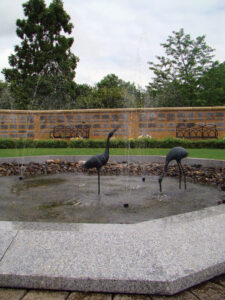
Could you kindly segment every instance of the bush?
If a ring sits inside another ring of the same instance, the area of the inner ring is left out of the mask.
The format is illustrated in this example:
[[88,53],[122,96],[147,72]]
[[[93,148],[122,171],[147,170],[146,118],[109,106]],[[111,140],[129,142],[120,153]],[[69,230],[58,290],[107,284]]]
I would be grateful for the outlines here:
[[69,147],[74,148],[86,148],[87,146],[87,140],[81,139],[74,139],[76,140],[71,140],[69,144]]
[[14,146],[16,146],[13,148],[22,148],[20,149],[27,148],[35,148],[36,141],[31,139],[17,139],[19,140],[14,140],[15,144]]
[[102,148],[106,147],[106,143],[105,140],[97,140],[90,139],[86,140],[87,142],[87,148]]
[[128,148],[129,143],[127,139],[124,139],[114,138],[110,140],[110,147],[113,148]]
[[7,138],[8,139],[4,138],[0,138],[0,149],[11,149],[16,148],[15,145],[15,140]]
[[[172,137],[163,139],[162,140],[151,138],[143,137],[136,139],[118,139],[114,138],[110,140],[110,147],[113,148],[172,148],[177,146],[181,146],[185,148],[212,148],[225,149],[225,139],[192,140],[173,138]],[[55,140],[53,139],[43,140],[21,139],[15,140],[8,138],[0,138],[0,149],[25,148],[69,148],[67,147],[76,148],[104,148],[106,145],[106,141],[104,140],[82,139],[68,140]]]
[[67,148],[69,146],[69,142],[66,140],[56,140],[51,139],[47,140],[35,140],[35,144],[34,147],[37,148]]

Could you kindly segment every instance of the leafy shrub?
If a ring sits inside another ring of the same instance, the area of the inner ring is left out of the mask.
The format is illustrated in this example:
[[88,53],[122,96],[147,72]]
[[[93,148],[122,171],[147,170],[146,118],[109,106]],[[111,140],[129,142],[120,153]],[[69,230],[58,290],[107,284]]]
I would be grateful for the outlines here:
[[124,139],[114,138],[110,140],[110,147],[113,148],[128,148],[129,143],[127,139]]
[[22,148],[20,149],[27,148],[35,148],[36,141],[31,139],[17,139],[19,140],[14,140],[15,144],[14,143],[15,148]]
[[69,147],[74,148],[87,148],[87,140],[81,139],[73,139],[75,140],[71,140],[69,144]]
[[9,138],[5,139],[7,138],[0,138],[0,149],[9,149],[16,148],[15,145],[15,140]]
[[[132,139],[134,138],[126,139],[118,139],[114,138],[110,140],[110,147],[113,148],[172,148],[177,146],[181,146],[185,148],[214,148],[225,149],[225,139],[219,139],[197,140],[180,139],[171,137],[160,140],[158,139],[143,137],[144,138]],[[15,140],[8,138],[0,138],[0,149],[25,148],[65,148],[69,147],[74,148],[104,148],[106,145],[106,141],[104,140],[82,139],[68,140],[56,140],[52,139],[44,140],[20,139]]]
[[50,139],[46,140],[35,140],[35,148],[67,148],[68,146],[68,141],[66,140],[57,140]]
[[107,145],[106,144],[105,140],[96,140],[91,139],[87,140],[87,148],[103,148]]

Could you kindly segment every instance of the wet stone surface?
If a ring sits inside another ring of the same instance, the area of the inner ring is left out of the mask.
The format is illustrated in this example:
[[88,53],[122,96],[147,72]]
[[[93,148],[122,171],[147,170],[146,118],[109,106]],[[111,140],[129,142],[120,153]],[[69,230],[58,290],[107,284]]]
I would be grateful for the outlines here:
[[213,186],[203,185],[187,181],[187,188],[185,191],[183,181],[181,190],[179,186],[178,178],[174,177],[165,177],[162,186],[163,192],[159,193],[158,176],[145,175],[145,181],[142,176],[130,176],[126,175],[114,176],[106,175],[101,177],[101,195],[97,195],[97,176],[78,173],[62,173],[37,176],[24,176],[24,180],[19,180],[19,176],[5,176],[0,179],[0,186],[1,190],[0,199],[0,220],[9,221],[44,221],[61,222],[84,223],[122,223],[124,224],[135,223],[197,210],[207,207],[217,205],[224,202],[225,198],[225,192]]

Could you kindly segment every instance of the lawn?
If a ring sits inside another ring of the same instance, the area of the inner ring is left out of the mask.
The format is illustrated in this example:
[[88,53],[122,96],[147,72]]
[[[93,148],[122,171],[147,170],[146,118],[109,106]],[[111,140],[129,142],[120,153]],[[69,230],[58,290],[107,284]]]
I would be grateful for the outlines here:
[[[98,148],[39,148],[28,148],[26,149],[0,149],[0,157],[8,157],[29,156],[52,155],[92,155],[104,152],[104,149]],[[110,151],[110,155],[126,155],[124,156],[131,155],[166,155],[170,149],[162,148],[152,148],[138,149],[116,148],[111,148]],[[225,160],[225,149],[187,149],[189,153],[189,157],[198,158],[205,158],[214,159]]]

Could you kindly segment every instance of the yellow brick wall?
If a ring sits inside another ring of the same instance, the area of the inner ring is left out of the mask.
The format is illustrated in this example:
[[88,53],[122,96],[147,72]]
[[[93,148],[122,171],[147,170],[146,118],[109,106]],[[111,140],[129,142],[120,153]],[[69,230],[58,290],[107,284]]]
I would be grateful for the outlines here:
[[164,108],[118,109],[100,109],[78,110],[33,111],[5,110],[0,110],[0,137],[5,138],[23,138],[46,139],[50,137],[50,133],[56,125],[74,126],[81,124],[86,124],[90,125],[90,138],[97,139],[104,139],[110,130],[119,125],[121,127],[116,134],[117,137],[123,138],[136,137],[147,134],[156,138],[160,138],[172,136],[176,137],[176,125],[180,123],[191,124],[212,124],[217,126],[219,138],[225,136],[225,106],[220,107],[196,107]]

